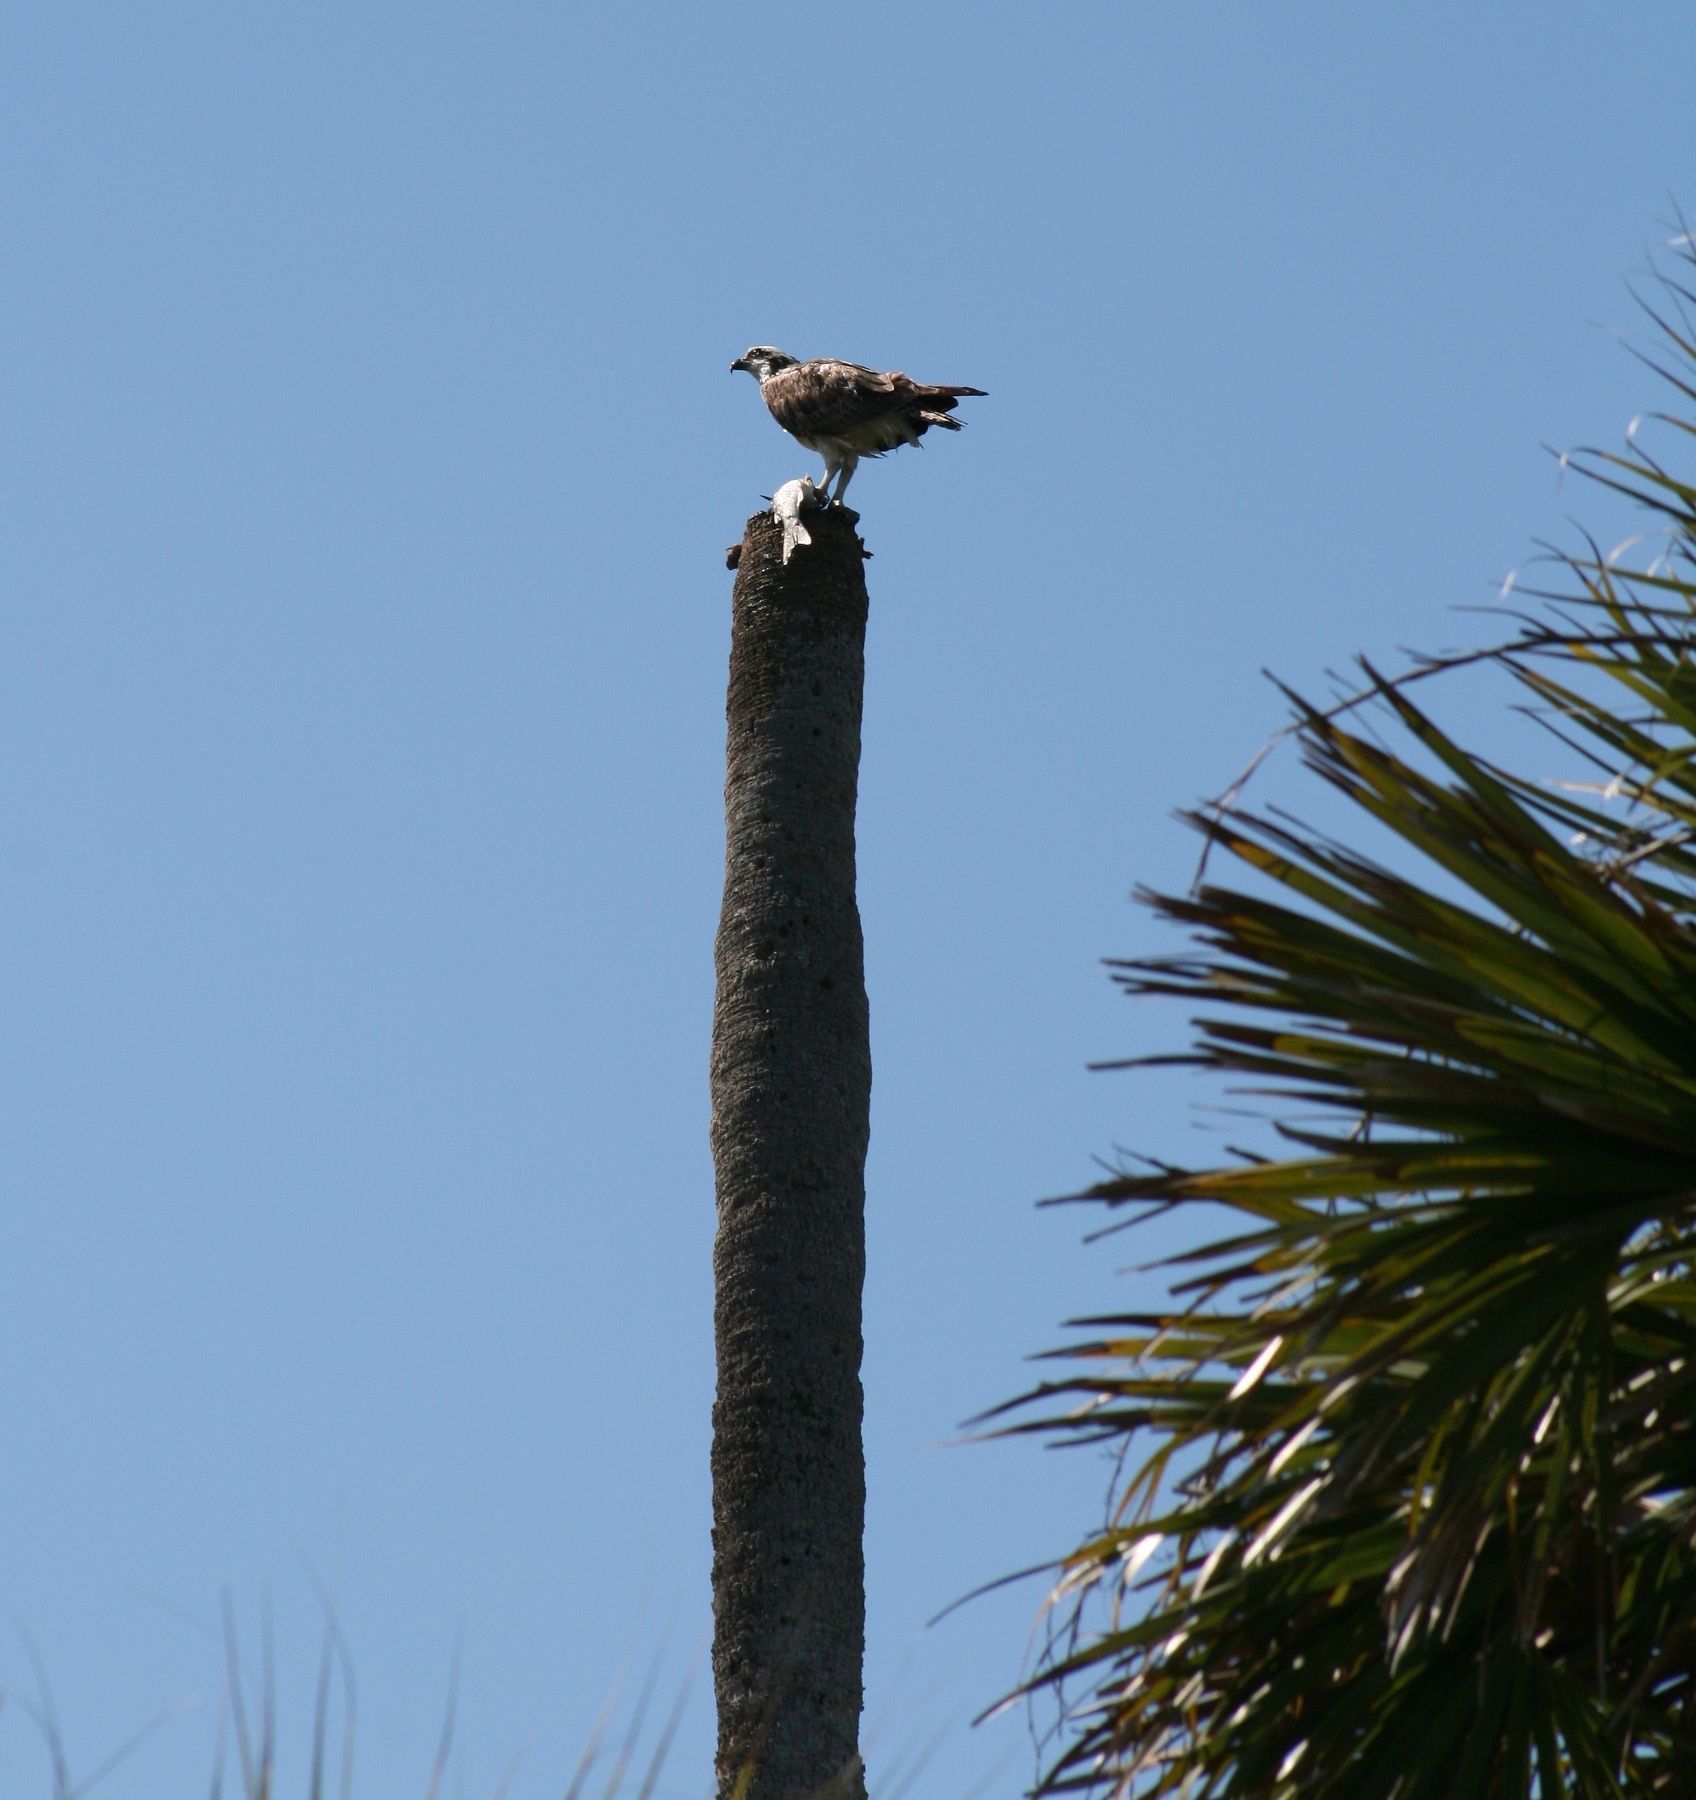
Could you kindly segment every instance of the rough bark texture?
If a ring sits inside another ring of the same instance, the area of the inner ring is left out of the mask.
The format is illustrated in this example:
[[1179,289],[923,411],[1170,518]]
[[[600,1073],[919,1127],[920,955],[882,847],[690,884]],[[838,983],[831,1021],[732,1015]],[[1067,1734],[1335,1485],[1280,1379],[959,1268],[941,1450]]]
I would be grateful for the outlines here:
[[749,521],[735,584],[728,698],[726,879],[716,950],[717,986],[711,1062],[712,1136],[719,1205],[715,1260],[718,1389],[713,1418],[715,1669],[720,1800],[793,1800],[799,1796],[865,1796],[858,1752],[864,1640],[861,1312],[870,1061],[853,843],[868,601],[854,516],[840,509],[807,517],[813,540],[782,566],[780,527],[765,513]]

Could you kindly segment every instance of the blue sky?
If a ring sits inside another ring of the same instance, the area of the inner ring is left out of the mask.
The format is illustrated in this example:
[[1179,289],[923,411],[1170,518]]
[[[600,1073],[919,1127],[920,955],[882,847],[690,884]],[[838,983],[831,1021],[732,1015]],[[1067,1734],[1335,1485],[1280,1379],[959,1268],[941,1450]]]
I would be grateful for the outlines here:
[[[1099,960],[1161,946],[1129,890],[1187,882],[1195,851],[1172,812],[1222,787],[1283,717],[1263,668],[1315,689],[1355,651],[1455,645],[1532,542],[1608,516],[1541,448],[1611,442],[1662,395],[1610,335],[1638,324],[1626,287],[1693,190],[1683,0],[1616,9],[1404,4],[740,7],[17,4],[0,25],[4,569],[0,798],[5,867],[0,1160],[0,1683],[39,1703],[36,1642],[77,1777],[153,1716],[185,1702],[99,1785],[107,1800],[199,1791],[213,1762],[226,1588],[251,1668],[272,1612],[286,1791],[301,1792],[321,1583],[335,1586],[358,1681],[358,1795],[421,1795],[462,1640],[453,1794],[489,1795],[519,1751],[513,1796],[556,1794],[615,1681],[623,1718],[655,1656],[668,1700],[706,1648],[712,1193],[705,1100],[730,581],[721,557],[763,492],[812,467],[726,364],[754,341],[985,387],[964,433],[862,468],[852,492],[874,560],[859,850],[877,1081],[868,1182],[869,1750],[875,1792],[932,1745],[910,1795],[1016,1793],[1032,1768],[1025,1722],[964,1723],[1020,1675],[1041,1588],[1026,1584],[924,1624],[969,1589],[1057,1552],[1100,1516],[1108,1470],[1083,1456],[953,1443],[963,1419],[1021,1389],[1064,1318],[1156,1298],[1155,1278],[1122,1273],[1171,1241],[1082,1246],[1083,1217],[1032,1202],[1086,1183],[1116,1147],[1206,1156],[1190,1086],[1085,1065],[1183,1043],[1183,1020],[1120,999]],[[660,1793],[708,1792],[712,1709],[703,1665]],[[18,1705],[0,1714],[0,1791],[50,1792],[42,1743]]]

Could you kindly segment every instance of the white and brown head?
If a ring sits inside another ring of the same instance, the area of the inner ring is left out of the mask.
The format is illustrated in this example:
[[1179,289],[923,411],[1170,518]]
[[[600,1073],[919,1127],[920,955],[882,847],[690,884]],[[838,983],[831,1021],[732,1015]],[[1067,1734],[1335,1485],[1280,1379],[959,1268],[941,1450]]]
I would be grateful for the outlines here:
[[753,346],[730,365],[732,370],[745,370],[751,373],[761,384],[780,371],[797,365],[797,359],[772,346]]

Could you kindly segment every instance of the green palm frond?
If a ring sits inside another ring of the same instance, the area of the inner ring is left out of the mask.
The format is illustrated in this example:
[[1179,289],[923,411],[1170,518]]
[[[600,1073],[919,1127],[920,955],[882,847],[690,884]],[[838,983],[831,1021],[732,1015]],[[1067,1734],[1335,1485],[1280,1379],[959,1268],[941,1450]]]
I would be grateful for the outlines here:
[[[1696,559],[1696,487],[1633,446],[1578,465],[1653,510],[1666,531],[1654,557],[1628,569],[1593,551],[1566,563],[1571,584],[1492,655],[1583,777],[1562,787],[1493,766],[1447,733],[1401,681],[1362,665],[1383,742],[1363,735],[1359,706],[1299,710],[1294,730],[1307,769],[1399,846],[1391,862],[1241,804],[1193,816],[1195,827],[1251,880],[1147,900],[1189,935],[1186,952],[1114,965],[1128,993],[1180,998],[1197,1013],[1188,1061],[1272,1101],[1284,1151],[1215,1168],[1126,1173],[1079,1197],[1110,1207],[1227,1208],[1233,1232],[1178,1259],[1169,1310],[1090,1321],[1009,1429],[1118,1444],[1132,1453],[1109,1527],[1060,1562],[1054,1647],[1026,1691],[1061,1695],[1065,1726],[1040,1793],[1427,1799],[1696,1794]],[[1683,400],[1696,400],[1696,338],[1675,281],[1661,341]]]

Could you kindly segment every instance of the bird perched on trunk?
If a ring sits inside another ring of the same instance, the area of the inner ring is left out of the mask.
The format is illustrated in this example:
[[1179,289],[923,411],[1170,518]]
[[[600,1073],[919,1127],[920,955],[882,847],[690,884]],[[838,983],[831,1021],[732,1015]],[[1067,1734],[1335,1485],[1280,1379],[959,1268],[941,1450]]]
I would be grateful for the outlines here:
[[801,362],[772,346],[753,346],[730,367],[754,374],[774,420],[801,444],[824,457],[825,469],[819,491],[828,492],[833,476],[837,483],[833,498],[839,504],[861,456],[879,456],[892,449],[919,441],[931,425],[958,431],[964,423],[949,416],[961,397],[980,397],[985,391],[971,387],[922,384],[899,372],[879,372],[854,363],[825,358]]

